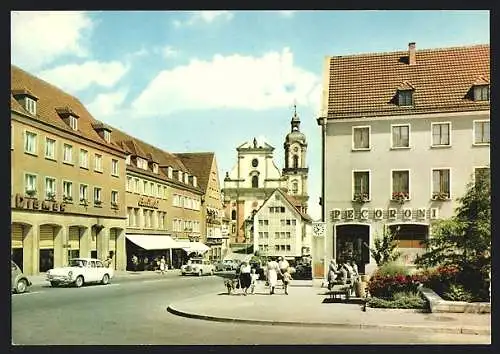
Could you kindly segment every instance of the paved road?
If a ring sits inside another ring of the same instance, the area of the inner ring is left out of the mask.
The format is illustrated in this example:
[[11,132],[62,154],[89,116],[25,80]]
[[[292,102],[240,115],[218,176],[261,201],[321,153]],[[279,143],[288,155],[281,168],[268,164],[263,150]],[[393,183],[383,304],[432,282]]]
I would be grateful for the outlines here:
[[168,304],[189,297],[199,296],[208,292],[218,293],[224,291],[221,277],[180,277],[174,273],[157,279],[120,279],[107,286],[96,285],[79,288],[53,288],[46,286],[34,287],[30,293],[12,296],[12,343],[17,344],[181,344],[187,345],[196,344],[338,344],[445,343],[461,344],[490,343],[490,336],[416,333],[410,331],[364,330],[274,326],[222,323],[183,318],[171,314],[166,311]]

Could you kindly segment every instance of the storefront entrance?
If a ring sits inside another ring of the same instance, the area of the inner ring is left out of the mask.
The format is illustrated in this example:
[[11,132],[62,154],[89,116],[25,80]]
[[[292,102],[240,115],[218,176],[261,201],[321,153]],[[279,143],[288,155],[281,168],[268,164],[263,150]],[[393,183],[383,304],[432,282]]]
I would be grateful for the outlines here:
[[23,247],[25,232],[25,226],[21,224],[12,224],[11,237],[11,257],[14,262],[23,270]]
[[364,273],[366,264],[368,264],[370,260],[370,255],[368,246],[370,241],[370,228],[368,225],[352,224],[346,225],[336,225],[336,256],[337,262],[343,262],[353,260],[357,263],[359,273]]
[[39,232],[39,272],[45,272],[54,267],[54,255],[55,241],[56,227],[52,225],[41,225]]
[[109,237],[108,253],[112,260],[112,262],[110,266],[111,267],[116,270],[117,250],[117,241],[120,230],[120,229],[115,228],[111,228],[110,230]]
[[68,243],[68,259],[81,257],[80,256],[80,249],[81,245],[80,244],[81,237],[83,234],[84,230],[85,229],[78,226],[72,226],[69,228]]

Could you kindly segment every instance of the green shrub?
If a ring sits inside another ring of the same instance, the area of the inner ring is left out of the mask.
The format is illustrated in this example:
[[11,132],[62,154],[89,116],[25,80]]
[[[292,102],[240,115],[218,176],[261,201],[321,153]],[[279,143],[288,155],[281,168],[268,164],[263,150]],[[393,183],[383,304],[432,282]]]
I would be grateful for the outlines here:
[[428,307],[427,302],[419,293],[411,292],[399,292],[394,294],[393,299],[385,299],[376,297],[372,297],[368,299],[367,306],[374,308],[387,308],[410,309],[425,309]]
[[443,299],[453,301],[461,301],[470,302],[472,301],[474,297],[472,293],[471,292],[466,290],[463,285],[455,284],[450,284],[447,290],[443,294]]

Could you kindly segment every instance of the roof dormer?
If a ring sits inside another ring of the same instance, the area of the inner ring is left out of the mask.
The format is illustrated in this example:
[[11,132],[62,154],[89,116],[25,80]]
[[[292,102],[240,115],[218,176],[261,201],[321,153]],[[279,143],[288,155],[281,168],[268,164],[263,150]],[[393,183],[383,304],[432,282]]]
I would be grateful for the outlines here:
[[479,76],[473,83],[471,89],[472,91],[473,89],[473,96],[472,96],[474,101],[489,101],[490,99],[490,83],[488,79],[483,76]]
[[157,174],[159,173],[158,164],[159,163],[153,162],[152,165],[152,169],[153,173]]
[[12,90],[12,94],[17,101],[18,101],[20,105],[24,107],[26,111],[33,115],[36,115],[37,109],[37,105],[38,97],[31,93],[28,89],[24,88],[22,89],[18,89]]
[[79,116],[68,106],[64,106],[66,107],[59,107],[55,109],[57,113],[63,120],[67,125],[71,127],[72,130],[78,130],[78,120]]
[[102,139],[109,143],[111,142],[111,135],[112,129],[108,126],[101,122],[96,122],[92,124],[92,125],[94,129]]
[[168,166],[167,169],[167,177],[171,179],[173,179],[173,168],[170,166]]
[[131,163],[131,156],[129,153],[126,157],[126,165],[130,165]]
[[184,182],[185,184],[189,184],[189,174],[186,172],[185,171],[183,178],[184,176]]
[[411,83],[407,81],[403,81],[397,88],[397,104],[400,106],[413,106],[413,94],[415,90],[415,88]]
[[178,170],[177,173],[177,177],[178,181],[182,182],[183,180],[183,172],[180,170]]

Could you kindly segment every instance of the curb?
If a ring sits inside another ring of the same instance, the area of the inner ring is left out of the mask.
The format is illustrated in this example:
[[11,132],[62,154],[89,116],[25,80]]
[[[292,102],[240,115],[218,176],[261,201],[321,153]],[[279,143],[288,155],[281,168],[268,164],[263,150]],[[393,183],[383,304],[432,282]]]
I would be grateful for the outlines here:
[[167,312],[182,317],[218,322],[225,322],[251,324],[278,326],[318,327],[325,327],[330,328],[334,327],[341,328],[370,329],[376,328],[379,329],[404,330],[413,330],[417,329],[423,332],[458,334],[491,335],[491,329],[459,327],[440,327],[418,326],[413,326],[394,324],[370,324],[362,323],[358,324],[352,323],[337,323],[315,322],[278,321],[276,320],[266,320],[235,318],[213,316],[202,314],[191,313],[186,311],[177,309],[172,304],[167,307]]

